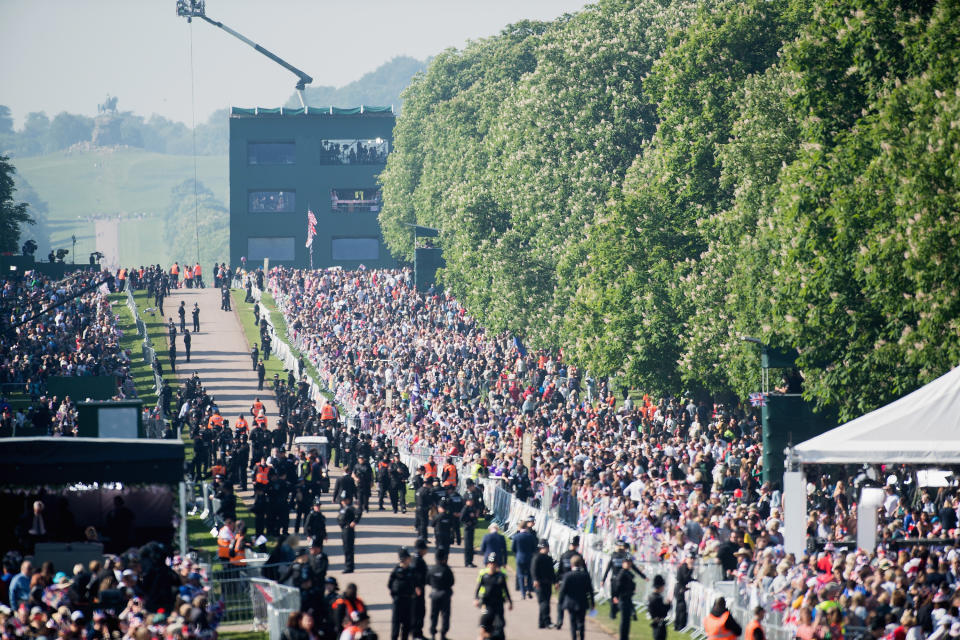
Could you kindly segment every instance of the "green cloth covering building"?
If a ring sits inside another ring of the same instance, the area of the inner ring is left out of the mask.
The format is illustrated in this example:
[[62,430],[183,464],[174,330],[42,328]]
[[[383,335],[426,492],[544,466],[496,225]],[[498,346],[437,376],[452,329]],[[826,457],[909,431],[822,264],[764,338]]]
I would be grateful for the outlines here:
[[396,266],[383,241],[378,219],[383,197],[377,180],[391,147],[395,116],[392,107],[363,106],[352,108],[320,107],[296,108],[232,108],[230,122],[230,261],[238,266],[245,257],[247,268],[254,268],[268,258],[273,265],[309,267],[311,250],[307,248],[308,208],[316,217],[316,234],[313,240],[313,267],[320,268],[335,266],[352,269],[362,265],[376,269]]

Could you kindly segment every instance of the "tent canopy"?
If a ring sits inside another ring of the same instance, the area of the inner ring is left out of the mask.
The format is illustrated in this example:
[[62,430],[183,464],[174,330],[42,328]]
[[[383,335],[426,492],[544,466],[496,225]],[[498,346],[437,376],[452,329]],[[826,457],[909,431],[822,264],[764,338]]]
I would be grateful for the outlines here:
[[174,485],[182,481],[184,476],[184,444],[179,440],[139,439],[115,439],[60,437],[34,437],[30,438],[0,438],[0,486],[14,486],[63,485],[78,483],[106,483]]
[[960,366],[917,390],[887,405],[796,446],[794,451],[800,463],[864,463],[937,464],[960,464]]

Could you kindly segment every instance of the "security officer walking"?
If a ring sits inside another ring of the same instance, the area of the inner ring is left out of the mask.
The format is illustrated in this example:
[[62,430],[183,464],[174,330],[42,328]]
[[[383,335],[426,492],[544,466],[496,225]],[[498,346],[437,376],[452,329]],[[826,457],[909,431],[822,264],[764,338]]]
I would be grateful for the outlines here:
[[463,528],[463,538],[464,560],[466,567],[476,567],[473,563],[475,530],[479,517],[479,513],[474,503],[473,497],[468,495],[460,516],[460,522]]
[[541,539],[538,545],[538,551],[533,560],[531,569],[533,580],[533,586],[536,593],[539,606],[539,619],[538,628],[543,629],[551,627],[550,614],[550,602],[553,586],[556,581],[553,558],[549,555],[549,542],[545,539]]
[[438,549],[435,554],[436,562],[428,571],[428,582],[431,586],[430,639],[435,640],[439,619],[440,623],[440,640],[446,640],[450,625],[452,589],[455,582],[454,575],[447,562],[448,558],[447,549]]
[[372,491],[373,477],[374,475],[373,470],[370,466],[366,455],[361,452],[358,456],[358,462],[353,468],[353,474],[356,479],[358,494],[358,508],[361,513],[369,511],[369,501]]
[[511,611],[513,606],[508,587],[506,574],[500,570],[496,553],[489,553],[486,559],[486,567],[480,574],[478,578],[474,596],[474,605],[479,608],[482,606],[481,622],[483,623],[485,618],[490,618],[490,625],[493,631],[492,636],[503,637],[503,631],[505,627],[504,608],[504,602]]
[[450,504],[446,499],[442,499],[438,504],[438,512],[432,523],[435,535],[435,544],[438,549],[444,549],[448,550],[453,542],[455,521],[448,509]]
[[433,503],[433,495],[432,488],[429,484],[425,483],[417,489],[415,496],[415,525],[418,537],[425,539],[427,538],[427,529],[429,522],[429,510]]
[[[629,554],[621,559],[621,569],[611,582],[611,592],[612,602],[611,609],[618,608],[621,617],[619,630],[620,634],[620,640],[628,640],[633,613],[633,596],[636,590],[636,584],[630,566],[633,560]],[[656,577],[653,585],[657,584]],[[657,576],[662,581],[663,577]]]
[[[571,540],[568,546],[568,550],[561,555],[558,562],[557,583],[561,583],[566,574],[570,572],[572,568],[572,558],[578,554],[578,549],[580,542],[580,536],[574,536]],[[558,598],[556,629],[561,629],[563,624],[564,612],[563,602]]]
[[408,640],[410,636],[413,614],[413,599],[415,595],[415,590],[413,574],[410,567],[411,555],[407,549],[401,547],[398,552],[398,563],[393,569],[388,580],[388,588],[393,599],[391,626],[391,640]]
[[354,570],[354,546],[356,533],[355,529],[358,518],[358,514],[352,505],[352,497],[345,493],[341,493],[341,507],[338,514],[337,520],[341,530],[341,536],[343,549],[345,569],[343,573],[352,573]]
[[[611,576],[611,586],[617,578],[624,567],[628,566],[624,564],[624,559],[631,556],[628,548],[628,544],[626,540],[622,538],[617,541],[616,549],[611,555],[611,559],[605,570],[602,578],[602,582],[606,581],[608,575]],[[646,579],[646,575],[634,566],[631,561],[629,566],[629,570],[635,572],[640,578]],[[618,607],[610,607],[610,618],[615,619]]]
[[313,508],[306,516],[304,520],[304,533],[315,541],[320,543],[321,549],[323,544],[327,537],[326,522],[326,518],[321,509],[322,502],[320,496],[313,499]]
[[583,558],[579,554],[571,557],[571,571],[564,576],[557,596],[565,609],[569,612],[571,620],[571,640],[585,640],[585,619],[587,612],[595,606],[593,590],[590,577],[586,570]]
[[[654,640],[666,640],[667,636],[667,619],[670,609],[670,605],[664,600],[663,593],[665,585],[665,581],[662,575],[658,574],[654,577],[653,584],[653,592],[650,596],[648,602],[648,614],[651,620],[652,635]],[[623,631],[623,625],[621,622],[621,638],[624,638]]]

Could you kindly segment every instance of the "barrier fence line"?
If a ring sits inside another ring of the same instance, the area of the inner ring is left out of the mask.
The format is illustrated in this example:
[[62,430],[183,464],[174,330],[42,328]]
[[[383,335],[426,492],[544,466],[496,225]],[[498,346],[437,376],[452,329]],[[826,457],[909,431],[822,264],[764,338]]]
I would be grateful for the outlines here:
[[127,298],[127,305],[136,323],[138,335],[143,339],[141,346],[143,359],[150,365],[154,380],[155,391],[158,399],[155,408],[156,420],[145,421],[145,426],[148,438],[163,438],[165,418],[161,396],[163,385],[162,377],[158,374],[157,359],[155,351],[151,345],[145,324],[139,315],[132,289],[128,286],[126,290]]

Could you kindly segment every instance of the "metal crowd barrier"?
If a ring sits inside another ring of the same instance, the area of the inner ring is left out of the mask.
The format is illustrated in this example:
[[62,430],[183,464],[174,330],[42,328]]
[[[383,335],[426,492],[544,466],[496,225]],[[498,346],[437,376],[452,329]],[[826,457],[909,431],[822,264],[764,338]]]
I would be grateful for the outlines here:
[[[146,327],[138,312],[133,292],[131,287],[126,287],[127,301],[127,305],[131,312],[136,323],[138,334],[143,340],[141,347],[143,360],[150,364],[154,378],[155,390],[158,397],[156,408],[161,425],[165,423],[165,416],[163,410],[163,404],[160,400],[160,396],[163,386],[163,381],[161,376],[157,372],[157,368],[155,364],[157,360],[156,354],[150,342]],[[159,435],[154,437],[162,437],[163,428]],[[148,433],[148,437],[152,437]]]
[[286,626],[287,620],[292,613],[300,610],[301,602],[300,593],[297,588],[279,584],[271,580],[263,578],[252,578],[250,592],[254,629],[267,631],[270,640],[279,640]]

